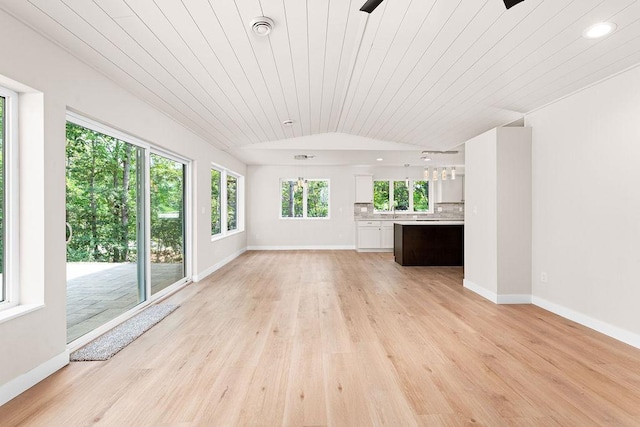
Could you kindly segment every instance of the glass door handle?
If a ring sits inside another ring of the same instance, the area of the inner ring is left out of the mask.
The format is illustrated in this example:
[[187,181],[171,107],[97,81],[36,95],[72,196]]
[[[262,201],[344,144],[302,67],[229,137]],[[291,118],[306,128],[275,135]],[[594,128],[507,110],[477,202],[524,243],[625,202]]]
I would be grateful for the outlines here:
[[66,223],[66,227],[69,232],[69,235],[67,239],[66,240],[66,244],[67,244],[71,241],[73,234],[72,228],[70,224],[67,221]]

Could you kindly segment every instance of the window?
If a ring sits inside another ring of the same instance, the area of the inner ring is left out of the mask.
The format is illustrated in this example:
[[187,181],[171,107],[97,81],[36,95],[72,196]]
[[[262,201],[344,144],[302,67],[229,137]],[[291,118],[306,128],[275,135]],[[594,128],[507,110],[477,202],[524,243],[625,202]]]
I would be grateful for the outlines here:
[[329,215],[329,185],[328,181],[313,180],[309,180],[306,187],[307,191],[307,216],[311,218],[327,218]]
[[374,183],[374,210],[383,212],[387,211],[424,212],[429,212],[429,185],[428,181],[422,181],[398,180],[394,181],[386,180],[376,180]]
[[304,182],[290,179],[281,179],[280,192],[281,203],[280,218],[329,218],[329,181],[317,179],[304,180]]
[[393,205],[396,211],[406,211],[410,210],[409,184],[408,181],[393,181]]
[[221,202],[220,204],[221,196],[221,180],[222,172],[216,169],[212,169],[211,172],[211,234],[216,235],[221,233]]
[[227,231],[237,230],[237,205],[238,197],[237,193],[238,185],[238,180],[235,176],[227,175],[226,187],[227,191]]
[[413,212],[425,212],[429,211],[429,186],[428,181],[413,181]]
[[238,231],[243,231],[242,212],[243,177],[216,165],[212,167],[211,174],[211,231],[212,237],[217,238],[224,236],[229,232]]
[[17,129],[17,93],[0,87],[0,225],[1,229],[0,242],[0,307],[5,308],[18,304],[18,289],[16,257],[17,251],[13,246],[16,237],[14,228],[17,217],[17,204],[13,202],[17,192],[17,182],[13,167],[17,166],[15,133]]

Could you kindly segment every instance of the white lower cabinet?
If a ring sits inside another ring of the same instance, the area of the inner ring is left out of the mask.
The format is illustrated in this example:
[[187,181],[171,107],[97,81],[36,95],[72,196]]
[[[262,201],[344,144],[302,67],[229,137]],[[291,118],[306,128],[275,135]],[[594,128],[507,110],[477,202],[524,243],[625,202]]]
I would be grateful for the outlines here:
[[380,234],[381,232],[381,248],[386,249],[393,249],[394,245],[394,228],[393,223],[390,224],[382,223],[381,229]]
[[384,251],[393,249],[393,223],[388,223],[385,221],[358,221],[357,232],[357,250],[373,250]]

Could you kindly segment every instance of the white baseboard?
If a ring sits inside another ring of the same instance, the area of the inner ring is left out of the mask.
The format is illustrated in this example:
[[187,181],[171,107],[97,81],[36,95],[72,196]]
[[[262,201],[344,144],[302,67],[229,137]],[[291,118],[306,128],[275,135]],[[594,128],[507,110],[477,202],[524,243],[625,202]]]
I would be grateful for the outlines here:
[[324,245],[326,246],[318,245],[312,245],[308,246],[249,246],[246,250],[265,251],[273,251],[306,250],[356,250],[355,246],[349,245]]
[[357,249],[357,252],[365,253],[370,252],[380,253],[384,252],[386,253],[390,253],[394,252],[394,249],[392,248],[384,248],[370,249],[360,248],[362,249]]
[[28,372],[17,377],[0,387],[0,406],[4,404],[35,385],[60,369],[69,364],[69,351],[67,350]]
[[464,278],[463,282],[463,286],[490,301],[496,304],[504,305],[513,304],[531,304],[532,300],[531,295],[527,294],[497,294],[482,287]]
[[533,296],[532,301],[533,304],[553,313],[599,332],[613,338],[632,346],[640,349],[640,335],[634,333],[589,316],[558,304],[549,301],[539,297]]
[[532,304],[532,298],[530,294],[506,294],[504,295],[497,295],[497,304],[502,304],[506,305],[513,304]]
[[463,286],[490,301],[497,304],[498,300],[498,296],[497,294],[486,289],[474,283],[467,279],[463,279]]
[[193,281],[198,282],[202,280],[224,266],[239,256],[246,252],[247,248],[244,248],[230,255],[212,266],[197,274],[193,275]]

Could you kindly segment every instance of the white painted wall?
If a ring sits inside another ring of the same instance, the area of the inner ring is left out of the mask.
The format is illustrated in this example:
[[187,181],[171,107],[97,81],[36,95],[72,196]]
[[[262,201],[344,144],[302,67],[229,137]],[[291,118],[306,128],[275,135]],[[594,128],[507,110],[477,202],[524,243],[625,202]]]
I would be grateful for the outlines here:
[[499,302],[523,302],[530,300],[531,290],[531,163],[531,128],[505,127],[497,129],[497,225],[497,233],[498,242],[497,246],[498,288]]
[[435,183],[435,187],[437,196],[436,203],[457,202],[462,202],[464,198],[463,191],[463,184],[464,176],[458,174],[455,180],[450,179],[450,175],[446,181],[440,179]]
[[[527,125],[533,127],[533,235],[532,252],[533,301],[623,339],[625,335],[632,334],[628,341],[640,347],[640,289],[638,274],[640,263],[640,169],[640,68],[634,68],[527,116]],[[548,273],[548,283],[540,283],[541,272]]]
[[466,142],[465,149],[465,252],[465,285],[477,291],[496,295],[498,291],[497,262],[497,157],[497,130],[493,129]]
[[0,75],[25,84],[44,94],[44,111],[41,94],[27,96],[36,104],[40,98],[40,114],[45,126],[38,131],[37,123],[21,123],[21,127],[36,134],[43,132],[22,154],[23,191],[22,198],[24,234],[21,238],[23,269],[32,289],[44,288],[44,308],[17,318],[0,323],[0,400],[16,390],[68,361],[66,356],[65,269],[65,119],[66,107],[194,160],[194,192],[197,202],[193,213],[196,256],[194,260],[194,273],[202,272],[246,247],[246,235],[241,233],[220,241],[210,242],[210,162],[214,161],[242,174],[246,172],[245,165],[220,151],[84,64],[0,10]]
[[510,127],[493,129],[471,140],[466,143],[466,173],[465,248],[465,286],[497,303],[520,303],[531,302],[531,128]]
[[[328,167],[322,166],[301,168],[292,166],[249,166],[247,172],[247,244],[249,248],[260,249],[279,249],[320,248],[355,249],[355,225],[353,211],[353,205],[355,198],[355,169],[347,167]],[[301,174],[308,179],[330,179],[330,219],[280,219],[280,178],[296,178]]]

